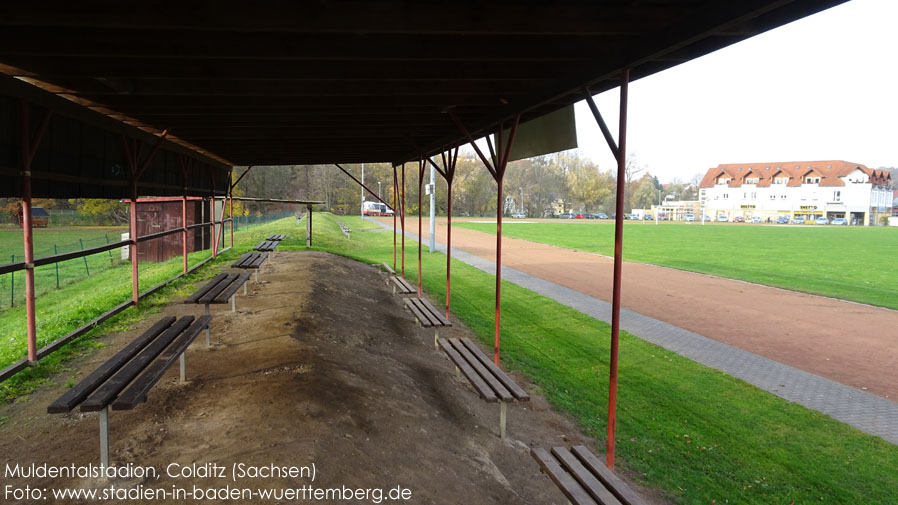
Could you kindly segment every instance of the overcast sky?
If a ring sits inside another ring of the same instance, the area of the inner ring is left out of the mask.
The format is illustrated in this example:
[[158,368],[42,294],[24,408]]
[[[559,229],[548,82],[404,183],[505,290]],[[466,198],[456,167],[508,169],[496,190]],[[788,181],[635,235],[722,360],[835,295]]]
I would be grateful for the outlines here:
[[[898,10],[898,0],[852,0],[847,3],[768,32],[630,84],[628,124],[628,152],[634,153],[640,163],[664,183],[676,178],[689,182],[693,175],[723,163],[839,159],[860,163],[872,168],[883,166],[898,167]],[[613,169],[616,165],[585,102],[576,104],[578,142],[582,152],[596,160],[603,169]],[[597,96],[598,109],[617,136],[618,90],[613,90]]]

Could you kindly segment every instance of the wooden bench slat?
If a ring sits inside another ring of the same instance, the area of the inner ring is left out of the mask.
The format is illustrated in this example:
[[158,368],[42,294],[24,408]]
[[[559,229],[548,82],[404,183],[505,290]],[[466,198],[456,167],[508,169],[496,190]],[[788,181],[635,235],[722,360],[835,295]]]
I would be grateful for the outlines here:
[[236,268],[243,268],[243,263],[254,253],[250,252],[247,252],[242,255],[238,260],[231,265],[231,267]]
[[383,262],[382,265],[387,272],[391,275],[395,275],[396,271],[385,262]]
[[496,366],[494,362],[489,360],[471,340],[467,339],[461,341],[482,364],[489,369],[491,374],[497,378],[508,390],[516,398],[521,401],[529,401],[529,395],[518,385],[500,368]]
[[177,321],[149,344],[136,356],[118,371],[99,388],[94,391],[88,398],[81,403],[81,410],[85,412],[92,411],[100,411],[110,403],[115,397],[120,392],[166,347],[193,322],[194,316],[185,316]]
[[397,291],[401,294],[409,294],[415,292],[415,289],[411,287],[412,286],[399,275],[391,277],[391,281],[396,285]]
[[163,318],[87,376],[81,381],[62,395],[47,408],[47,412],[52,414],[69,412],[141,350],[152,340],[173,324],[177,318],[170,316]]
[[429,300],[425,299],[421,299],[421,302],[429,311],[432,314],[438,319],[439,323],[443,326],[451,327],[452,326],[451,322],[446,319],[442,311],[438,310],[433,306]]
[[598,505],[594,499],[567,473],[548,451],[542,448],[535,448],[531,450],[531,455],[537,462],[545,474],[555,483],[565,496],[573,503],[577,505]]
[[488,402],[497,402],[498,398],[495,393],[481,378],[471,367],[468,363],[453,347],[446,339],[441,338],[438,342],[450,359],[459,369],[471,383],[483,399]]
[[281,241],[286,238],[286,234],[272,234],[267,237],[267,240],[274,241]]
[[456,338],[450,338],[449,341],[452,346],[468,363],[489,386],[501,401],[508,401],[513,399],[514,397],[496,378],[472,353],[470,349],[463,344]]
[[443,326],[439,320],[422,302],[420,298],[415,297],[408,299],[412,305],[416,307],[419,312],[424,315],[428,322],[427,327],[438,327]]
[[603,483],[589,470],[565,447],[553,447],[550,452],[560,463],[563,468],[599,503],[603,505],[621,505],[621,503]]
[[232,274],[228,275],[217,284],[214,288],[210,290],[203,296],[197,301],[204,304],[213,303],[216,297],[230,285],[238,276],[238,274]]
[[223,274],[219,274],[204,285],[197,291],[187,298],[185,299],[184,303],[195,303],[203,296],[217,285],[222,280],[229,275],[225,273],[221,273]]
[[189,346],[200,332],[210,324],[211,316],[204,315],[198,318],[178,336],[178,337],[159,357],[143,370],[141,374],[112,404],[113,410],[131,410],[138,404],[146,401],[146,394],[161,378],[167,370]]
[[421,310],[418,306],[413,303],[411,298],[406,298],[405,303],[406,307],[411,311],[418,321],[421,326],[428,328],[433,326],[433,324],[430,320]]
[[572,447],[571,451],[581,462],[587,468],[600,480],[604,483],[607,488],[625,505],[645,505],[644,500],[633,491],[616,475],[611,471],[585,446],[580,445]]
[[244,283],[248,281],[250,277],[250,273],[243,273],[235,277],[229,284],[215,299],[213,303],[227,303],[234,294],[242,287]]
[[266,253],[259,253],[259,255],[254,259],[250,265],[250,268],[256,268],[260,267],[263,262],[268,258],[269,253],[265,252]]

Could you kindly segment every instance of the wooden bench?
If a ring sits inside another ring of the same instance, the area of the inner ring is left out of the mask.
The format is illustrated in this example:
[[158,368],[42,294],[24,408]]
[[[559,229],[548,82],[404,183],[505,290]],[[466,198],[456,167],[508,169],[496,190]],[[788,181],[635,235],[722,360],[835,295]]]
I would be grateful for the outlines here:
[[407,295],[417,293],[417,288],[409,283],[406,279],[398,275],[392,275],[389,280],[393,285],[393,294]]
[[427,300],[415,297],[405,299],[405,306],[414,316],[416,320],[421,327],[435,329],[434,338],[434,346],[438,349],[439,329],[442,327],[452,327],[451,323],[444,317],[442,313],[438,310]]
[[116,410],[128,410],[146,401],[147,394],[175,361],[180,357],[180,381],[186,381],[186,366],[184,353],[200,332],[210,324],[212,317],[205,315],[197,318],[186,316],[179,319],[170,316],[163,318],[57,399],[46,409],[49,414],[67,413],[80,404],[82,412],[100,411],[100,457],[102,466],[109,466],[109,406]]
[[267,252],[249,252],[244,254],[235,262],[231,266],[232,268],[251,269],[255,269],[255,281],[258,282],[258,274],[259,270],[270,254]]
[[253,250],[261,252],[273,252],[278,246],[280,242],[272,240],[264,240],[254,246]]
[[[231,302],[231,308],[232,312],[236,312],[236,292],[242,285],[246,296],[246,283],[250,277],[250,273],[236,274],[229,274],[223,273],[218,275],[203,286],[189,297],[184,300],[184,303],[205,304],[205,314],[210,315],[210,304],[222,304]],[[206,345],[211,345],[210,330],[208,326],[205,331]]]
[[339,222],[337,223],[344,235],[348,238],[350,238],[351,229],[346,226],[343,222]]
[[542,448],[531,449],[531,455],[538,463],[543,473],[547,474],[569,500],[576,505],[645,505],[644,501],[584,446],[580,445],[569,449],[562,447],[552,447],[551,452]]
[[506,430],[506,404],[513,401],[529,401],[529,395],[495,364],[469,339],[441,338],[438,343],[456,367],[456,375],[463,374],[470,382],[481,397],[488,402],[500,402],[500,437],[504,439]]
[[268,236],[266,240],[271,241],[275,241],[279,242],[285,239],[287,235],[283,234],[272,234]]

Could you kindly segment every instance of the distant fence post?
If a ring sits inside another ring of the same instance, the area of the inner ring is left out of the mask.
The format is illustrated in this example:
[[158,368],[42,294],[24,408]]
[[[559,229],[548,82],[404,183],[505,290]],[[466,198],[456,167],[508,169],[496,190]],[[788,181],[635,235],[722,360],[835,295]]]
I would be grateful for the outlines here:
[[[88,278],[90,275],[90,273],[86,256],[83,257]],[[83,239],[79,238],[79,242],[81,250],[84,250]]]
[[[110,266],[114,266],[114,258],[110,248],[109,252]],[[108,231],[107,233],[105,233],[106,244],[108,245],[110,243],[108,235]]]
[[[55,262],[54,264],[55,268],[56,280],[56,287],[58,290],[60,286],[59,277],[59,262]],[[54,244],[54,255],[58,255],[58,249],[56,244]]]
[[[10,275],[11,283],[10,288],[11,294],[10,303],[10,307],[13,308],[14,306],[14,272],[11,272]],[[11,263],[15,263],[15,254],[11,255]]]

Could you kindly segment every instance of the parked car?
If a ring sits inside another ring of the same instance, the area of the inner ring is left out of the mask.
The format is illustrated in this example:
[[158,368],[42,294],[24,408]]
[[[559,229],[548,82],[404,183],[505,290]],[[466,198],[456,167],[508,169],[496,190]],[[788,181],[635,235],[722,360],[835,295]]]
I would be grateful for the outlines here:
[[711,216],[706,215],[703,216],[703,221],[706,222],[710,222],[714,220],[710,217]]
[[517,219],[522,219],[526,218],[526,214],[523,212],[514,212],[511,217]]
[[815,224],[820,225],[826,225],[830,224],[828,218],[821,216],[822,217],[818,217],[815,221]]
[[751,218],[751,222],[754,223],[762,223],[762,220],[760,216],[755,216]]
[[684,215],[684,221],[689,222],[694,222],[695,220],[695,215],[691,213],[689,213]]
[[717,221],[720,222],[728,222],[728,219],[726,215],[718,215],[717,217]]
[[776,223],[779,224],[788,224],[789,222],[789,218],[786,216],[778,216],[776,220]]
[[563,213],[558,216],[560,220],[561,219],[573,219],[573,214],[569,213]]
[[843,218],[834,218],[831,224],[834,225],[843,225],[847,227],[848,223],[847,219]]
[[745,221],[744,217],[740,216],[735,216],[733,220],[734,223],[744,223]]
[[575,220],[576,219],[583,219],[585,218],[584,214],[580,213],[578,213],[574,215]]
[[652,220],[653,218],[652,214],[648,214],[648,213],[643,216],[644,221],[645,220]]
[[805,219],[802,217],[796,216],[791,220],[791,224],[805,224]]
[[609,219],[608,215],[607,215],[604,213],[600,213],[596,214],[596,216],[597,219]]
[[640,218],[638,214],[632,213],[627,217],[627,219],[634,220],[639,220]]

